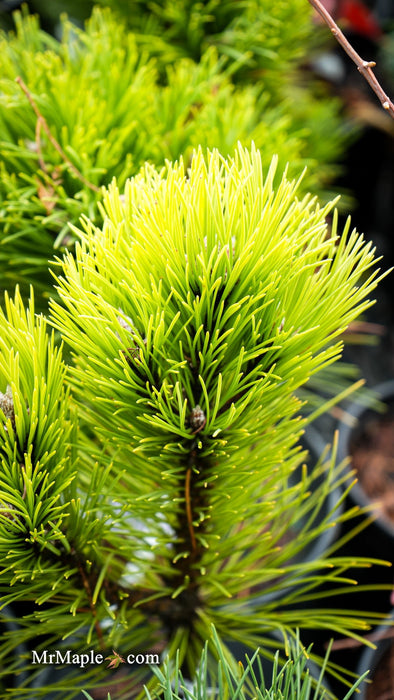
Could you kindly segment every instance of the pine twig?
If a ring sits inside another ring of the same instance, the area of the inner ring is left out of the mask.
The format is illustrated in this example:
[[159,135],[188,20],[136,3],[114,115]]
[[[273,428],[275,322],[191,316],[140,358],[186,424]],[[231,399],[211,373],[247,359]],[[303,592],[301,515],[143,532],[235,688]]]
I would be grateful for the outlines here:
[[197,549],[196,540],[194,532],[193,521],[191,500],[190,491],[190,484],[192,469],[189,467],[186,473],[185,490],[185,494],[186,510],[188,527],[191,545],[192,549],[192,552],[194,555]]
[[352,46],[329,13],[322,4],[320,0],[308,0],[311,5],[319,14],[330,28],[332,33],[338,42],[356,65],[358,70],[369,84],[379,99],[384,109],[394,118],[394,105],[381,86],[372,69],[377,64],[373,61],[364,61]]
[[[48,124],[44,117],[39,110],[37,105],[33,97],[21,77],[18,76],[15,80],[20,86],[30,103],[37,117],[36,140],[40,129],[42,127],[51,143],[62,159],[69,167],[74,174],[74,176],[90,189],[96,192],[101,192],[100,188],[87,180],[84,176],[69,159],[60,145],[51,132]],[[47,171],[47,169],[44,165],[44,170]]]

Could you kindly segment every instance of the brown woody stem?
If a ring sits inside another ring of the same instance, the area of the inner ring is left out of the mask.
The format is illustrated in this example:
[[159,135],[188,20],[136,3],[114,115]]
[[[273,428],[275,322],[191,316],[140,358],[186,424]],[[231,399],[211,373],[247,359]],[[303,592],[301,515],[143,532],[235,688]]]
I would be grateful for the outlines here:
[[330,28],[332,33],[338,42],[356,65],[358,70],[369,84],[379,99],[384,109],[394,118],[394,105],[381,86],[373,72],[372,68],[376,65],[374,61],[364,61],[354,49],[329,13],[319,0],[308,0],[311,5],[318,13]]
[[194,531],[192,510],[190,488],[190,484],[192,472],[191,468],[189,467],[186,473],[185,486],[185,497],[187,520],[190,540],[193,556],[196,551],[197,547],[196,542]]
[[[87,180],[83,175],[70,160],[58,142],[52,134],[48,125],[44,117],[39,110],[35,101],[32,95],[28,89],[22,78],[18,77],[15,80],[20,86],[30,103],[37,117],[39,127],[36,128],[36,139],[41,127],[43,128],[49,140],[62,159],[68,166],[75,176],[78,179],[86,186],[90,189],[96,192],[101,192],[100,188]],[[47,171],[46,167],[42,168]]]
[[[339,639],[334,641],[331,646],[332,650],[338,650],[351,649],[361,647],[364,645],[364,641],[360,641],[355,639],[349,638],[345,638],[343,639]],[[394,636],[394,630],[390,628],[383,631],[381,630],[372,633],[363,637],[364,640],[374,643],[384,639],[392,639]]]

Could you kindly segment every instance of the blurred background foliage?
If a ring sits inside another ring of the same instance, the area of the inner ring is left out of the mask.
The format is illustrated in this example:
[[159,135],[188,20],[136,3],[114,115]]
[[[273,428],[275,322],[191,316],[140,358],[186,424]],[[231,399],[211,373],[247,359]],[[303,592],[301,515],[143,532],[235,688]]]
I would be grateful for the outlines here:
[[182,156],[188,163],[194,146],[216,147],[225,155],[232,153],[238,141],[249,147],[252,140],[261,151],[264,166],[278,153],[280,169],[289,164],[290,177],[308,165],[301,191],[312,191],[326,201],[332,194],[330,188],[341,153],[348,142],[351,130],[341,114],[341,101],[329,95],[326,85],[301,68],[316,45],[316,31],[307,0],[249,1],[167,2],[161,3],[114,0],[93,8],[92,2],[30,2],[19,12],[9,13],[19,3],[4,0],[0,4],[4,29],[0,38],[0,286],[12,290],[17,282],[25,295],[28,284],[34,284],[39,305],[53,292],[47,260],[74,243],[68,223],[77,223],[83,214],[98,222],[101,188],[117,177],[120,186],[148,160],[158,166]]
[[[26,4],[30,11],[38,13],[45,29],[53,33],[60,33],[59,18],[64,11],[76,22],[82,24],[90,15],[95,4],[111,8],[117,16],[137,36],[139,44],[148,46],[150,52],[160,56],[161,61],[165,64],[186,56],[198,62],[207,48],[215,45],[219,52],[232,59],[239,60],[257,75],[259,71],[274,71],[279,73],[293,68],[294,62],[305,56],[303,47],[310,38],[310,7],[304,0],[279,0],[275,3],[265,0],[164,0],[160,2],[141,0],[52,0],[50,4],[44,0],[29,0]],[[0,6],[4,19],[7,15],[5,10],[23,4],[15,0],[3,0]]]

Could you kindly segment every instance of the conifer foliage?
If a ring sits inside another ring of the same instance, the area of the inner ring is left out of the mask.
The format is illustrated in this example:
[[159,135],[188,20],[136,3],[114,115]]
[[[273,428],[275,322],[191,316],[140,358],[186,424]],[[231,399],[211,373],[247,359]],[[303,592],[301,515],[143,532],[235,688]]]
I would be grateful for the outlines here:
[[[34,315],[33,300],[26,312],[18,294],[0,317],[0,436],[1,440],[0,585],[4,604],[29,599],[34,606],[21,634],[27,639],[39,632],[59,645],[63,637],[76,646],[126,650],[158,647],[178,656],[184,674],[192,676],[213,623],[222,640],[241,640],[252,649],[272,630],[294,637],[296,628],[327,628],[356,637],[374,617],[305,604],[322,581],[345,584],[344,571],[355,563],[332,552],[310,563],[303,550],[342,515],[322,510],[327,493],[344,478],[333,457],[320,460],[314,469],[300,468],[306,456],[297,445],[306,422],[296,390],[341,356],[341,333],[370,304],[369,295],[378,281],[373,250],[349,226],[338,236],[335,216],[330,230],[326,219],[334,204],[321,208],[311,195],[297,199],[297,184],[278,173],[276,159],[265,171],[258,150],[239,147],[232,160],[213,152],[196,151],[188,169],[181,161],[158,171],[149,164],[120,191],[115,180],[104,195],[102,229],[85,219],[75,254],[59,259],[57,283],[60,301],[51,303],[51,323],[74,355],[67,368],[43,317]],[[274,646],[271,638],[264,647],[267,655]],[[78,691],[73,680],[67,698]]]
[[[322,193],[332,175],[332,165],[344,144],[344,132],[336,101],[324,99],[315,100],[303,91],[302,96],[275,95],[272,86],[284,82],[277,75],[278,59],[271,60],[271,78],[264,72],[265,79],[236,85],[232,81],[233,66],[219,58],[215,47],[206,48],[198,64],[188,56],[160,65],[150,40],[141,48],[139,37],[128,31],[125,18],[120,19],[107,8],[96,8],[82,30],[63,17],[59,42],[41,29],[37,17],[23,13],[15,13],[15,33],[0,32],[0,285],[12,293],[18,283],[23,296],[28,297],[29,283],[35,286],[37,308],[46,308],[48,298],[53,292],[48,266],[54,252],[74,247],[68,223],[77,224],[82,214],[101,224],[97,205],[101,197],[101,186],[107,186],[115,176],[120,187],[148,161],[162,168],[166,159],[174,160],[182,156],[187,164],[195,146],[217,148],[225,155],[233,152],[239,139],[247,147],[254,141],[261,150],[264,164],[268,166],[273,152],[278,154],[282,168],[288,163],[294,177],[305,164],[311,165],[305,180],[305,187]],[[271,18],[277,34],[276,43],[282,41],[283,23],[278,24]],[[283,38],[283,50],[292,43]],[[327,131],[331,134],[329,143],[323,134]]]

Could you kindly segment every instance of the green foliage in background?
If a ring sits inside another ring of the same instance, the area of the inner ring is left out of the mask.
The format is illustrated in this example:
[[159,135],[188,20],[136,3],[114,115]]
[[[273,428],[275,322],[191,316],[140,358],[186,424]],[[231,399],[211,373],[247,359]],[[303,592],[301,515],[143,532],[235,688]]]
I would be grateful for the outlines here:
[[[272,82],[276,83],[277,57],[258,79],[238,85],[233,83],[234,62],[218,58],[217,48],[207,48],[198,64],[188,57],[165,63],[164,76],[151,56],[150,41],[141,50],[141,42],[108,10],[94,12],[84,31],[64,20],[60,43],[40,29],[35,17],[16,14],[16,35],[2,34],[0,43],[0,286],[12,291],[18,282],[25,297],[28,293],[27,285],[32,282],[36,289],[36,305],[42,304],[41,294],[51,296],[52,290],[47,261],[53,257],[53,248],[61,250],[74,245],[69,223],[77,224],[83,214],[100,224],[97,203],[101,196],[101,187],[116,177],[120,186],[147,161],[160,166],[183,155],[187,164],[194,146],[217,147],[224,154],[231,153],[238,141],[247,146],[253,141],[261,151],[264,165],[268,165],[273,153],[277,153],[282,169],[288,162],[290,176],[294,176],[305,164],[310,166],[302,186],[306,190],[322,192],[327,186],[335,160],[343,144],[344,131],[339,123],[337,102],[307,98],[302,90],[297,96],[282,93],[279,100],[272,92]],[[265,13],[271,32],[276,32],[277,51],[286,57],[287,40],[282,35],[282,24],[276,21],[277,3]],[[331,139],[317,137],[323,127]],[[19,75],[26,89],[14,81]],[[296,23],[288,25],[294,30]]]
[[[102,228],[86,219],[75,250],[58,263],[59,303],[51,303],[51,322],[74,353],[74,363],[66,369],[41,317],[24,311],[19,297],[0,315],[1,447],[0,590],[3,605],[29,600],[36,608],[22,620],[22,630],[9,634],[0,651],[5,659],[13,644],[33,638],[39,628],[46,645],[115,650],[165,650],[192,679],[213,623],[223,643],[241,642],[252,650],[260,646],[268,656],[301,629],[325,629],[358,639],[377,619],[376,615],[320,606],[319,584],[351,591],[355,584],[346,577],[347,568],[370,566],[370,560],[336,556],[333,548],[310,562],[305,550],[335,523],[351,518],[354,512],[325,509],[327,495],[345,479],[342,466],[335,466],[335,450],[308,470],[298,443],[306,423],[296,391],[341,356],[343,330],[372,303],[368,298],[378,280],[372,247],[347,228],[340,236],[325,223],[333,203],[322,207],[309,195],[298,197],[297,183],[276,172],[277,160],[263,170],[259,150],[239,148],[232,160],[198,150],[189,169],[181,162],[158,171],[149,165],[120,190],[114,181],[104,196]],[[75,697],[82,680],[78,674],[59,685],[62,700]],[[106,671],[95,668],[83,674],[86,691],[105,680]],[[154,684],[131,675],[118,697],[132,698],[137,680]],[[40,696],[40,691],[30,691],[29,700]]]
[[159,3],[151,0],[99,0],[95,3],[91,0],[51,0],[51,4],[44,0],[31,0],[27,3],[31,11],[39,14],[45,26],[57,35],[61,34],[60,16],[65,13],[79,24],[88,19],[95,4],[112,9],[122,23],[126,21],[128,28],[136,35],[138,43],[158,57],[160,65],[169,65],[184,57],[189,57],[198,62],[208,48],[215,46],[220,54],[230,61],[237,63],[237,79],[258,80],[262,75],[270,81],[270,86],[275,89],[275,75],[283,85],[284,74],[294,74],[294,69],[306,55],[307,46],[312,42],[315,29],[311,25],[311,8],[304,0],[279,0],[274,4],[266,0],[165,0]]
[[[305,56],[306,45],[311,42],[313,31],[311,23],[311,7],[303,0],[282,0],[272,3],[268,0],[166,0],[160,3],[144,0],[98,0],[97,4],[111,8],[127,23],[129,28],[136,34],[138,42],[158,56],[162,64],[170,64],[186,56],[198,62],[208,47],[215,46],[220,54],[230,61],[238,63],[237,78],[268,79],[271,89],[278,89],[283,84],[284,74],[294,74],[294,69]],[[64,9],[68,12],[68,6],[65,2]],[[41,9],[45,15],[44,2]],[[276,79],[280,83],[275,86]]]

